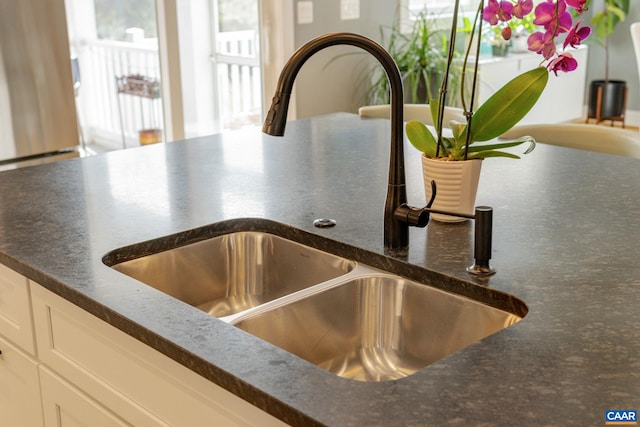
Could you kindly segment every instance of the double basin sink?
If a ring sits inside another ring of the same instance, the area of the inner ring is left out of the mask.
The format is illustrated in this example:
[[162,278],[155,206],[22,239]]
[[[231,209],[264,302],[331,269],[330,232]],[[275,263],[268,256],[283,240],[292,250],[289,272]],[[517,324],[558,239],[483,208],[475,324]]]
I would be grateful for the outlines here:
[[[408,264],[266,220],[236,220],[118,249],[107,254],[103,261],[114,269],[205,312],[339,376],[360,381],[383,381],[405,377],[438,360],[521,320],[527,313],[526,305],[516,298],[484,287],[438,275]],[[388,270],[402,270],[404,277]]]

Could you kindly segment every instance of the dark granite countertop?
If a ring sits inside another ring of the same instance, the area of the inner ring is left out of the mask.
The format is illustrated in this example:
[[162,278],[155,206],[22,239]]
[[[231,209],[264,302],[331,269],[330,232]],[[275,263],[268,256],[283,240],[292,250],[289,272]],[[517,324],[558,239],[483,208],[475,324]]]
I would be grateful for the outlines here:
[[[529,306],[529,314],[520,322],[398,381],[364,383],[340,378],[106,267],[101,260],[106,253],[120,247],[232,218],[266,218],[382,254],[382,215],[388,169],[389,122],[385,120],[364,120],[348,113],[291,122],[282,140],[249,130],[133,149],[0,173],[0,261],[259,407],[292,424],[348,426],[373,425],[603,425],[605,409],[640,409],[640,164],[638,160],[542,145],[521,160],[489,159],[484,162],[477,203],[494,207],[493,265],[499,273],[482,283],[464,271],[471,262],[472,222],[449,225],[432,222],[426,229],[411,229],[410,263],[517,296]],[[418,152],[406,147],[409,203],[425,203]],[[336,218],[338,225],[332,229],[315,229],[311,222],[318,217]]]

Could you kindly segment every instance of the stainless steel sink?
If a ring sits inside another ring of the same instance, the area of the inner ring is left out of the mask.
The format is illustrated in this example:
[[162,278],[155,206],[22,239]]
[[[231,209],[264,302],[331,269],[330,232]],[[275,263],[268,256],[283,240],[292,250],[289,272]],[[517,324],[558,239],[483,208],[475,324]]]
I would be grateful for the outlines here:
[[414,265],[266,220],[247,219],[228,221],[114,250],[102,258],[105,264],[119,271],[285,350],[339,376],[362,381],[382,381],[405,377],[442,358],[521,320],[527,313],[526,304],[513,296],[426,270]]
[[226,316],[243,311],[280,297],[345,274],[354,268],[356,263],[280,237],[262,232],[235,232],[123,262],[111,267],[163,292],[218,317]]
[[362,381],[378,381],[396,379],[409,375],[440,359],[519,321],[521,317],[466,298],[394,276],[384,275],[365,275],[331,288],[283,305],[234,321],[235,326],[265,340],[339,376]]

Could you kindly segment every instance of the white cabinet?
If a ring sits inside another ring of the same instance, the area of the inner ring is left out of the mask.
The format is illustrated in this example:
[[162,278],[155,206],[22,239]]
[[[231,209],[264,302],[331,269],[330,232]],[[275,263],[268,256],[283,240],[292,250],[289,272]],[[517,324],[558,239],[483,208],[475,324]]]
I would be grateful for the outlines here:
[[[548,83],[542,95],[534,107],[520,123],[521,124],[557,123],[574,121],[583,118],[583,111],[584,95],[586,84],[586,69],[588,50],[588,46],[581,46],[577,49],[571,50],[571,54],[577,59],[579,66],[575,71],[568,73],[559,72],[557,77],[551,71]],[[477,90],[478,106],[482,103],[505,84],[518,75],[534,68],[540,64],[541,56],[531,52],[511,54],[506,57],[500,58],[480,59],[479,64],[479,82]]]
[[43,425],[40,397],[40,393],[38,373],[38,362],[32,357],[5,339],[0,334],[0,425],[16,427],[35,427]]
[[35,358],[36,352],[33,325],[29,283],[28,279],[0,264],[0,415],[0,424],[10,426],[17,426],[34,427],[43,425],[38,370],[39,361]]
[[31,355],[35,355],[35,344],[33,332],[32,315],[30,296],[30,291],[28,281],[25,277],[0,264],[0,334],[16,344]]
[[40,369],[45,423],[46,427],[79,427],[83,426],[100,427],[122,427],[131,425],[96,402],[81,391],[43,365]]
[[[84,426],[200,426],[204,425],[243,426],[285,426],[282,422],[153,349],[33,282],[0,265],[0,348],[3,352],[0,356],[0,414],[10,414],[11,426],[40,426],[55,427]],[[14,307],[19,303],[28,316],[18,315]],[[24,344],[34,350],[32,356],[20,347]],[[9,393],[4,387],[5,383],[19,392]],[[10,343],[15,335],[20,343]],[[35,421],[25,418],[33,416]]]
[[[100,333],[100,328],[108,325],[45,289],[34,284],[33,289],[33,303],[36,334],[40,360],[47,366],[79,390],[75,395],[80,396],[84,393],[129,423],[135,425],[162,426],[167,425],[145,410],[120,387],[114,388],[112,378],[124,379],[151,394],[159,392],[153,384],[140,377],[138,370],[139,366],[134,367],[122,360],[127,351]],[[46,396],[47,391],[65,388],[52,381],[48,382],[55,385],[46,389],[43,377],[43,400],[46,414],[59,405],[54,400],[57,396]],[[92,411],[96,405],[88,404],[92,400],[79,397],[75,400],[83,400],[87,411]]]

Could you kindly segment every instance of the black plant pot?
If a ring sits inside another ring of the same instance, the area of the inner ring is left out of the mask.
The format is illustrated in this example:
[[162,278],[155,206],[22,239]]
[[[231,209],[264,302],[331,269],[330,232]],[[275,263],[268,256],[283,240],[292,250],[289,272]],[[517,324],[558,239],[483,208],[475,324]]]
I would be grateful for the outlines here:
[[[619,80],[610,80],[606,82],[603,80],[596,80],[591,82],[589,96],[588,117],[600,120],[605,120],[615,118],[620,118],[624,117],[626,105],[626,82]],[[598,105],[601,108],[598,110]]]

